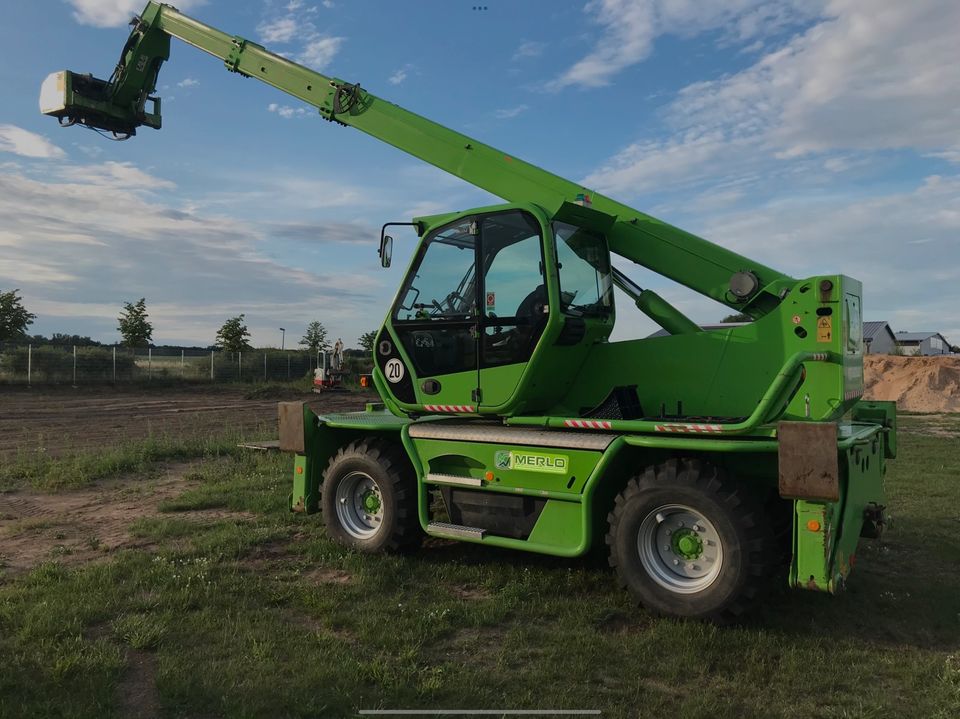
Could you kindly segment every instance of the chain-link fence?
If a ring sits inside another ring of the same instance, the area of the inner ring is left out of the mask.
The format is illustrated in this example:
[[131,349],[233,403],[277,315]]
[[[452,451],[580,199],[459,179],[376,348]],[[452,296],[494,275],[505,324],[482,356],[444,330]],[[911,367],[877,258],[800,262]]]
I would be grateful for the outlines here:
[[[206,383],[290,381],[313,377],[315,369],[325,365],[322,353],[309,351],[268,349],[233,352],[214,350],[167,348],[131,348],[119,346],[81,346],[42,344],[0,343],[0,383],[29,385],[36,384],[55,384],[82,385],[100,383],[122,383],[162,381]],[[365,357],[347,356],[345,366],[350,374],[370,371],[363,366],[369,364]]]

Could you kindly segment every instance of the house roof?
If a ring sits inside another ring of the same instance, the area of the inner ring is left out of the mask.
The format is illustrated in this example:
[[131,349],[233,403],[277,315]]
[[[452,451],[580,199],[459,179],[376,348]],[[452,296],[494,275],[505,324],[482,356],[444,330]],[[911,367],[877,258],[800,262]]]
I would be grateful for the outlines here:
[[898,341],[903,342],[914,342],[919,343],[933,336],[938,336],[945,342],[947,342],[946,338],[938,332],[929,331],[927,332],[897,332],[895,336]]
[[863,322],[863,339],[868,342],[874,338],[878,334],[884,331],[884,328],[892,337],[896,337],[886,321],[871,321],[869,322]]

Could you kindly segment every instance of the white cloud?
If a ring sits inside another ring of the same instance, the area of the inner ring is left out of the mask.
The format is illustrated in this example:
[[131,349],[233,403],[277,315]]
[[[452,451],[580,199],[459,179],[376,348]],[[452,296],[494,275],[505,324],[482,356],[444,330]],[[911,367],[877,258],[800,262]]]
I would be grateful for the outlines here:
[[51,142],[45,137],[11,124],[1,124],[0,129],[0,152],[7,152],[26,157],[37,158],[57,159],[65,157],[66,153],[59,147]]
[[281,105],[277,103],[270,103],[267,107],[268,111],[278,114],[281,117],[285,119],[291,119],[297,117],[303,117],[307,116],[308,112],[304,107],[293,107],[286,105]]
[[298,62],[321,72],[331,62],[339,50],[345,38],[341,37],[318,37],[306,43],[298,58]]
[[512,56],[512,60],[516,61],[527,58],[539,57],[543,52],[546,46],[544,42],[528,41],[524,41],[517,49]]
[[269,21],[265,21],[257,26],[257,30],[261,42],[266,43],[285,43],[291,41],[297,34],[300,29],[298,22],[291,16],[287,16]]
[[321,4],[327,9],[331,9],[335,7],[335,3],[331,0],[321,0]]
[[[887,320],[897,330],[939,330],[955,343],[960,342],[960,192],[960,176],[946,177],[930,176],[913,188],[866,198],[820,194],[777,199],[745,210],[726,210],[723,203],[707,209],[707,217],[684,225],[715,243],[799,279],[820,274],[842,272],[863,282],[863,312],[866,320]],[[643,286],[652,288],[698,323],[716,322],[730,311],[719,304],[622,260],[621,269]],[[630,317],[628,308],[618,314],[617,339],[645,335],[654,329],[648,324]]]
[[200,84],[199,80],[194,78],[188,77],[183,80],[177,83],[178,87],[187,88],[198,86]]
[[398,85],[402,83],[407,77],[407,72],[406,68],[401,68],[396,71],[388,78],[388,82],[394,85]]
[[527,105],[523,104],[510,108],[499,109],[494,111],[495,118],[500,120],[511,119],[516,117],[529,109]]
[[960,62],[960,44],[956,43],[954,28],[960,26],[960,5],[952,0],[928,0],[905,4],[895,0],[832,0],[826,9],[827,18],[741,73],[715,81],[693,84],[684,90],[672,111],[681,121],[727,128],[729,132],[743,134],[767,131],[774,148],[786,158],[837,148],[879,149],[907,147],[937,149],[956,144],[956,119],[951,112],[960,105],[960,75],[952,71]]
[[888,320],[899,329],[956,328],[960,322],[957,310],[960,305],[960,176],[946,177],[930,176],[914,189],[862,199],[827,196],[783,199],[746,211],[715,214],[697,230],[712,241],[797,277],[840,271],[864,282],[864,310],[867,318]]
[[[208,344],[225,318],[245,311],[253,331],[284,325],[289,330],[317,318],[318,308],[337,306],[336,317],[320,316],[330,329],[352,342],[357,328],[368,331],[370,305],[384,306],[387,278],[376,274],[375,229],[364,224],[316,222],[311,227],[282,223],[275,226],[238,220],[226,214],[183,211],[130,188],[130,174],[115,167],[88,165],[60,175],[59,181],[41,181],[16,171],[0,172],[0,214],[4,219],[0,240],[4,261],[0,263],[0,283],[22,288],[31,310],[38,313],[36,332],[77,331],[107,340],[115,339],[115,317],[121,301],[146,295],[158,341],[177,340]],[[351,266],[321,249],[324,243],[359,242],[359,237],[370,243],[369,261]],[[302,247],[293,266],[271,259],[267,254],[278,240]]]
[[575,63],[548,85],[548,89],[559,89],[568,86],[597,87],[609,84],[616,74],[648,57],[658,36],[664,34],[691,36],[720,28],[726,29],[727,43],[732,38],[743,41],[780,29],[785,25],[800,21],[819,8],[820,0],[674,0],[590,0],[583,9],[601,29],[601,35],[590,52]]
[[75,147],[88,157],[92,159],[98,158],[103,152],[102,146],[94,145],[86,145],[78,143],[72,143],[74,147]]
[[[144,2],[140,0],[67,0],[74,9],[73,16],[78,23],[100,27],[117,27],[127,25],[132,17],[140,13],[144,7]],[[186,12],[204,3],[204,0],[178,0],[177,7],[182,11]]]
[[156,177],[145,172],[128,162],[120,162],[108,161],[98,165],[71,165],[62,167],[57,170],[56,175],[66,182],[80,184],[91,187],[121,187],[129,191],[171,189],[175,187],[174,183],[168,180]]
[[752,174],[762,181],[777,173],[797,172],[799,160],[821,154],[821,176],[867,164],[863,152],[891,149],[912,149],[951,160],[960,155],[956,150],[956,108],[960,106],[960,74],[951,70],[960,64],[960,44],[956,43],[953,28],[960,26],[960,5],[952,0],[925,0],[911,4],[892,0],[830,0],[823,19],[739,73],[685,87],[664,110],[666,137],[648,137],[629,144],[585,180],[602,191],[628,195],[673,184],[710,182],[726,176]]

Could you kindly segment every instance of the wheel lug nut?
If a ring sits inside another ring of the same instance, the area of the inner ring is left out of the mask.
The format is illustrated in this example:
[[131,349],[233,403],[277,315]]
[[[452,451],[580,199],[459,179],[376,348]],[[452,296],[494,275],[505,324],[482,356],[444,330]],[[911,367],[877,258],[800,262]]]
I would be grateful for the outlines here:
[[679,565],[679,560],[675,559],[673,561],[674,566],[675,565]]

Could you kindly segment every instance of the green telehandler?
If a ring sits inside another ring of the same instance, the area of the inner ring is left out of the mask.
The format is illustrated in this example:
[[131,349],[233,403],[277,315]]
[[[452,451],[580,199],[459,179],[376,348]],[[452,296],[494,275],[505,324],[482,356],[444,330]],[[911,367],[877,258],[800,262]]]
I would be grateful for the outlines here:
[[[859,537],[877,537],[885,525],[883,482],[886,460],[896,456],[895,404],[863,401],[861,283],[842,274],[795,279],[385,101],[353,83],[314,72],[241,37],[229,35],[154,1],[137,18],[110,80],[65,71],[51,74],[41,86],[40,109],[66,125],[79,124],[127,138],[143,126],[161,128],[160,99],[153,92],[174,36],[222,60],[229,71],[264,82],[317,108],[322,118],[363,132],[505,199],[505,204],[384,224],[379,247],[382,266],[390,266],[393,224],[412,225],[420,243],[375,340],[373,380],[381,399],[362,412],[318,415],[303,403],[279,404],[280,449],[294,453],[290,509],[321,514],[332,539],[363,552],[410,550],[426,535],[572,558],[605,546],[610,563],[633,598],[658,614],[728,621],[755,603],[778,570],[785,569],[791,587],[834,593],[842,589],[855,563]],[[612,254],[632,261],[753,318],[749,323],[708,331],[611,264]],[[615,320],[614,287],[667,332],[663,337],[610,342]]]

